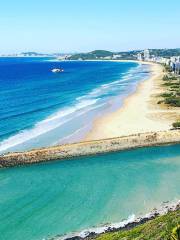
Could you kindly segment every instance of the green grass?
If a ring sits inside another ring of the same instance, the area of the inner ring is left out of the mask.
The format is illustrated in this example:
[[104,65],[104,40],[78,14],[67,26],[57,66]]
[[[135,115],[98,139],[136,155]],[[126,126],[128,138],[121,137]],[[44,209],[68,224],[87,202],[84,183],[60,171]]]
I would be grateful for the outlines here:
[[130,230],[123,230],[111,233],[106,233],[96,237],[96,240],[120,240],[118,239],[125,240],[171,240],[174,233],[175,232],[179,232],[180,216],[180,210],[178,210],[174,212],[171,212],[163,216],[158,217],[134,228]]
[[157,103],[159,104],[164,103],[167,105],[174,107],[180,107],[180,77],[173,75],[172,74],[168,72],[168,66],[165,66],[165,69],[166,75],[164,75],[163,80],[166,82],[162,85],[166,87],[166,92],[165,92],[159,96],[163,98],[163,99],[158,101]]

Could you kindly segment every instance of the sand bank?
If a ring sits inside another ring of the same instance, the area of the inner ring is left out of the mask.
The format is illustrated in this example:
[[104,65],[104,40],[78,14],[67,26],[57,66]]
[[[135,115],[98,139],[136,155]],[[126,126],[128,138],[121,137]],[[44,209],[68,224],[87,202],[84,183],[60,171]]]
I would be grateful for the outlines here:
[[143,62],[143,64],[149,64],[151,69],[152,74],[150,78],[140,83],[138,87],[136,92],[125,100],[123,105],[120,109],[115,112],[107,114],[99,118],[94,122],[92,130],[89,132],[85,138],[85,140],[93,140],[109,138],[117,137],[126,135],[150,132],[164,131],[169,129],[172,127],[172,123],[177,119],[177,115],[180,114],[180,110],[175,109],[157,104],[158,100],[158,96],[164,91],[162,85],[162,79],[164,74],[162,66],[158,64]]

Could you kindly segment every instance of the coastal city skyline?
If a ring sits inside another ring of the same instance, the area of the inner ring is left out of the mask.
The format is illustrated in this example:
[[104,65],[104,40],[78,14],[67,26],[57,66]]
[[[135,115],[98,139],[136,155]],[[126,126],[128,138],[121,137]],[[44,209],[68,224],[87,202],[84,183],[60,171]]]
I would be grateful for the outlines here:
[[124,2],[112,1],[92,1],[85,3],[81,0],[75,1],[70,0],[66,1],[60,1],[54,0],[52,3],[48,1],[37,1],[33,0],[27,3],[21,0],[15,1],[8,1],[1,3],[0,15],[1,27],[0,31],[1,37],[0,54],[10,54],[20,52],[34,51],[46,53],[61,52],[65,53],[78,52],[87,52],[93,49],[105,49],[113,51],[126,51],[135,49],[158,48],[177,48],[180,40],[180,34],[177,30],[180,24],[179,14],[180,2],[176,0],[172,4],[171,2],[157,1],[154,0],[149,2],[135,1],[133,2],[129,0]]

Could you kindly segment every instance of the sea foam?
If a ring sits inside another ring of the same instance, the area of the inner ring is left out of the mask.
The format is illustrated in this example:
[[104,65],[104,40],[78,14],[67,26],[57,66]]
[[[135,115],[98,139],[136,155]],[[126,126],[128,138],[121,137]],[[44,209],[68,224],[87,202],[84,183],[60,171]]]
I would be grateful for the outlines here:
[[[122,91],[122,88],[132,82],[137,76],[138,79],[138,72],[143,70],[138,66],[131,69],[123,76],[121,76],[119,80],[111,81],[113,82],[103,84],[93,89],[85,95],[76,98],[74,102],[69,106],[63,108],[51,115],[45,119],[37,123],[30,129],[23,130],[16,134],[4,140],[0,144],[0,153],[6,152],[10,149],[22,144],[49,132],[55,129],[72,120],[78,116],[82,115],[99,107],[99,108],[108,103],[108,96],[118,95],[119,92]],[[75,132],[63,137],[63,139],[68,139],[76,134],[80,130],[76,128]]]
[[95,105],[99,99],[84,100],[86,99],[77,102],[77,103],[70,107],[65,108],[50,116],[46,119],[41,121],[38,123],[31,129],[26,130],[22,131],[15,135],[10,137],[7,139],[1,142],[0,147],[0,153],[25,142],[37,137],[59,127],[68,121],[72,120],[75,116],[75,112],[77,117],[78,114],[78,116],[90,110],[92,110],[92,108],[87,108],[94,105]]
[[92,235],[91,234],[95,235],[99,235],[100,234],[117,230],[122,229],[129,225],[129,224],[133,224],[133,226],[136,226],[136,224],[142,223],[151,219],[155,218],[155,217],[160,215],[161,216],[166,214],[170,211],[174,211],[180,208],[180,200],[177,200],[173,202],[168,202],[162,203],[160,207],[157,210],[156,208],[154,209],[150,212],[142,216],[136,217],[135,214],[130,215],[127,219],[116,223],[109,224],[102,226],[86,229],[82,231],[70,234],[58,236],[55,237],[48,240],[66,240],[74,238],[75,239],[85,239]]

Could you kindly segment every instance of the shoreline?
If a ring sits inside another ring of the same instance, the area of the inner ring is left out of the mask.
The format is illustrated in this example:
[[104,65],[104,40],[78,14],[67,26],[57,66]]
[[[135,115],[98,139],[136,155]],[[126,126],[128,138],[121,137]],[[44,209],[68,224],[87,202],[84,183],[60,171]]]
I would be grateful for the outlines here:
[[137,62],[143,64],[147,64],[151,66],[152,76],[138,84],[136,91],[125,99],[123,105],[117,110],[113,112],[98,118],[94,121],[92,129],[87,134],[84,139],[85,141],[94,140],[124,136],[125,135],[135,134],[154,131],[152,132],[164,131],[169,130],[171,127],[176,114],[176,110],[170,109],[167,107],[162,107],[157,104],[158,100],[158,94],[162,93],[163,87],[161,86],[164,73],[161,65],[149,62]]
[[115,138],[110,138],[102,140],[98,140],[82,142],[78,143],[68,144],[45,148],[30,150],[32,151],[20,152],[14,152],[0,155],[0,168],[12,167],[17,166],[33,164],[58,160],[70,159],[75,157],[88,156],[120,151],[133,149],[145,147],[158,146],[173,144],[180,144],[180,130],[170,130],[168,131],[154,132],[150,132],[138,134],[123,136]]
[[58,235],[52,238],[47,238],[50,240],[74,240],[72,239],[78,240],[89,239],[93,239],[103,234],[108,233],[115,232],[123,230],[130,230],[136,227],[156,218],[160,216],[163,216],[170,212],[174,212],[180,209],[180,200],[179,200],[175,202],[163,202],[158,209],[154,208],[153,210],[146,214],[142,216],[138,216],[132,215],[127,219],[117,223],[112,223],[104,225],[105,226],[94,227],[81,231],[73,233],[62,235]]
[[[174,144],[180,144],[180,130],[175,130],[171,129],[171,124],[172,120],[175,116],[174,109],[164,106],[159,106],[157,103],[157,92],[162,91],[161,84],[163,74],[162,66],[156,64],[152,64],[152,76],[138,84],[136,91],[125,99],[123,106],[116,111],[107,114],[95,120],[92,130],[87,135],[83,142],[62,145],[42,148],[23,152],[16,152],[0,154],[0,168],[13,167],[60,160],[70,159],[83,156],[88,156],[116,152],[140,148],[144,147],[163,146]],[[136,216],[133,214],[126,219],[116,223],[110,223],[86,229],[81,231],[63,235],[56,235],[55,237],[46,239],[53,240],[89,240],[98,237],[105,233],[112,233],[123,230],[129,230],[155,219],[160,216],[163,216],[169,212],[174,212],[180,209],[180,200],[172,202],[163,202],[160,206],[145,214]]]
[[[139,64],[135,63],[128,64],[128,67],[124,66],[125,61],[121,71],[121,63],[116,62],[118,75],[113,79],[111,76],[116,70],[112,70],[109,76],[109,80],[107,83],[102,77],[102,83],[96,84],[90,88],[87,92],[78,93],[76,97],[68,103],[52,111],[52,113],[45,115],[42,119],[30,121],[30,127],[18,132],[15,124],[15,131],[6,137],[2,138],[0,145],[0,154],[8,152],[30,150],[37,147],[38,148],[49,146],[82,141],[91,129],[93,124],[94,120],[118,109],[124,98],[128,95],[135,91],[134,83],[135,87],[139,83],[138,79],[142,81],[144,77],[149,77],[149,68]],[[36,116],[41,116],[41,111],[39,111]],[[109,62],[108,66],[114,64],[113,62]],[[144,72],[143,75],[138,76],[140,72]],[[135,76],[138,80],[133,81]],[[124,89],[121,95],[121,88]],[[127,71],[122,69],[127,68]],[[51,140],[48,140],[50,135]],[[88,118],[88,121],[84,120]],[[120,77],[119,75],[120,70]]]
[[[65,159],[75,157],[92,155],[125,150],[143,147],[180,143],[180,131],[178,130],[171,131],[171,125],[179,111],[177,108],[157,104],[160,97],[159,95],[164,91],[164,87],[162,85],[162,78],[164,74],[162,65],[149,62],[145,62],[126,60],[128,62],[137,62],[140,64],[147,64],[151,66],[152,75],[147,79],[141,81],[138,85],[136,91],[127,97],[124,101],[123,105],[114,112],[107,113],[101,117],[97,118],[94,122],[93,127],[81,141],[67,144],[61,144],[50,147],[45,147],[19,152],[12,152],[0,154],[0,168],[42,162],[51,161],[59,159]],[[122,62],[126,62],[123,59]]]

